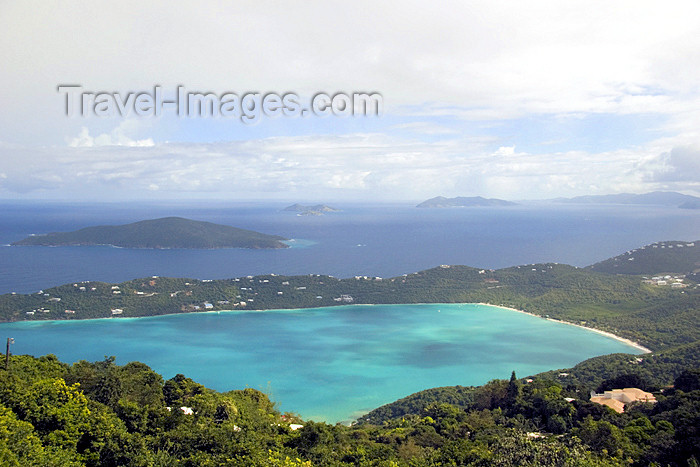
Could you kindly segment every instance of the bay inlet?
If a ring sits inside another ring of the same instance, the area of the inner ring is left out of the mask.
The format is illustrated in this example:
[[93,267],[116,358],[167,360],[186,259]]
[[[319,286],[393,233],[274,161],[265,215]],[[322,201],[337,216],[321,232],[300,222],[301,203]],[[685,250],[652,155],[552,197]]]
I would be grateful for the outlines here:
[[420,390],[447,385],[481,385],[494,378],[508,378],[513,369],[520,377],[552,369],[565,368],[591,357],[618,352],[638,354],[642,351],[629,344],[587,329],[548,320],[498,307],[476,304],[403,304],[399,305],[354,305],[323,308],[247,312],[239,311],[174,315],[156,317],[69,321],[20,322],[0,325],[4,334],[14,338],[13,353],[35,355],[54,354],[67,363],[83,360],[96,361],[113,354],[121,365],[133,360],[144,362],[168,379],[180,372],[210,388],[222,391],[251,387],[266,392],[279,406],[279,410],[299,413],[303,418],[331,422],[348,422],[372,409]]

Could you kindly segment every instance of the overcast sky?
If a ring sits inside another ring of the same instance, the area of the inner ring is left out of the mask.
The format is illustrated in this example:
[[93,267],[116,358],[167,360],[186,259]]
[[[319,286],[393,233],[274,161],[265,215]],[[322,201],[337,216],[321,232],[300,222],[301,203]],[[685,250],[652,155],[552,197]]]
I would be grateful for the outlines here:
[[[344,2],[255,2],[0,2],[0,198],[30,199],[47,198],[105,200],[174,198],[328,200],[419,200],[439,195],[529,199],[670,189],[700,196],[700,1],[620,1]],[[169,111],[158,117],[67,117],[64,98],[56,89],[61,84],[81,85],[86,91],[145,92],[158,85],[173,95],[178,84],[190,91],[297,93],[304,98],[319,92],[378,92],[383,96],[384,112],[380,117],[276,117],[249,126],[234,118],[181,118]]]

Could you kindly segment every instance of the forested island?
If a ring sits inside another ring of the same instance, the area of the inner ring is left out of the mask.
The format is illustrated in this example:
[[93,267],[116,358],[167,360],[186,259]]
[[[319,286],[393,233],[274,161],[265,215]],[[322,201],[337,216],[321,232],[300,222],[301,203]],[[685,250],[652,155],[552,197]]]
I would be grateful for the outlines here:
[[107,245],[126,248],[150,248],[154,249],[173,248],[200,249],[233,248],[289,248],[284,242],[284,237],[266,234],[230,226],[176,217],[168,217],[158,219],[146,220],[124,225],[87,227],[73,232],[54,232],[41,235],[33,235],[11,244],[18,246],[74,246]]
[[[141,362],[116,365],[112,356],[96,362],[61,363],[53,356],[10,356],[6,370],[0,370],[0,455],[3,465],[102,465],[381,466],[429,467],[446,465],[601,466],[650,465],[695,466],[700,458],[700,329],[698,322],[700,291],[696,281],[686,275],[688,262],[666,247],[677,242],[660,242],[651,246],[646,274],[613,274],[558,264],[530,264],[495,270],[448,265],[391,278],[358,276],[344,279],[318,275],[296,276],[264,275],[221,280],[206,280],[151,277],[115,284],[88,282],[68,284],[26,295],[10,294],[0,295],[0,316],[4,321],[139,316],[218,310],[253,310],[369,303],[480,302],[509,306],[542,316],[606,330],[639,342],[654,351],[643,355],[612,354],[590,359],[568,369],[558,369],[536,375],[510,375],[478,387],[457,386],[428,389],[373,410],[349,427],[302,420],[294,413],[280,413],[266,394],[250,388],[218,393],[180,374],[167,381]],[[590,393],[632,387],[652,393],[656,402],[627,402],[622,413],[590,400]],[[663,270],[669,273],[664,281],[646,279]]]

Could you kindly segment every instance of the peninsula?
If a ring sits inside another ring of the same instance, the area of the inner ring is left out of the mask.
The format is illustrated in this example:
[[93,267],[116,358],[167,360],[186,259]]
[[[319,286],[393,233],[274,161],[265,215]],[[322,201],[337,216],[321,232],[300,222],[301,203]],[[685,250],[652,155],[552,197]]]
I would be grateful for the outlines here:
[[128,248],[167,249],[172,248],[195,249],[242,248],[260,249],[265,248],[289,248],[284,242],[284,237],[266,234],[230,226],[176,217],[166,217],[152,220],[146,220],[124,225],[87,227],[73,232],[55,232],[42,235],[34,235],[11,244],[21,246],[31,245],[40,246],[72,246],[105,245]]
[[658,242],[630,250],[624,253],[589,266],[592,271],[614,274],[630,274],[645,275],[648,283],[658,284],[659,280],[663,283],[671,284],[673,277],[682,275],[692,280],[700,279],[700,240],[695,241],[668,241]]

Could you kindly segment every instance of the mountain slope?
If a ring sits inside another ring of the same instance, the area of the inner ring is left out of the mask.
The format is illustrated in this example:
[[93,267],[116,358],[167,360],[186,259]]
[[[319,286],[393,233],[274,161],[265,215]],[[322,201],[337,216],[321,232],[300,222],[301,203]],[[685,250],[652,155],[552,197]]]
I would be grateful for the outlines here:
[[641,247],[624,253],[587,267],[593,271],[618,274],[645,274],[668,273],[689,274],[698,272],[700,268],[700,241],[691,242],[679,241],[663,241]]

